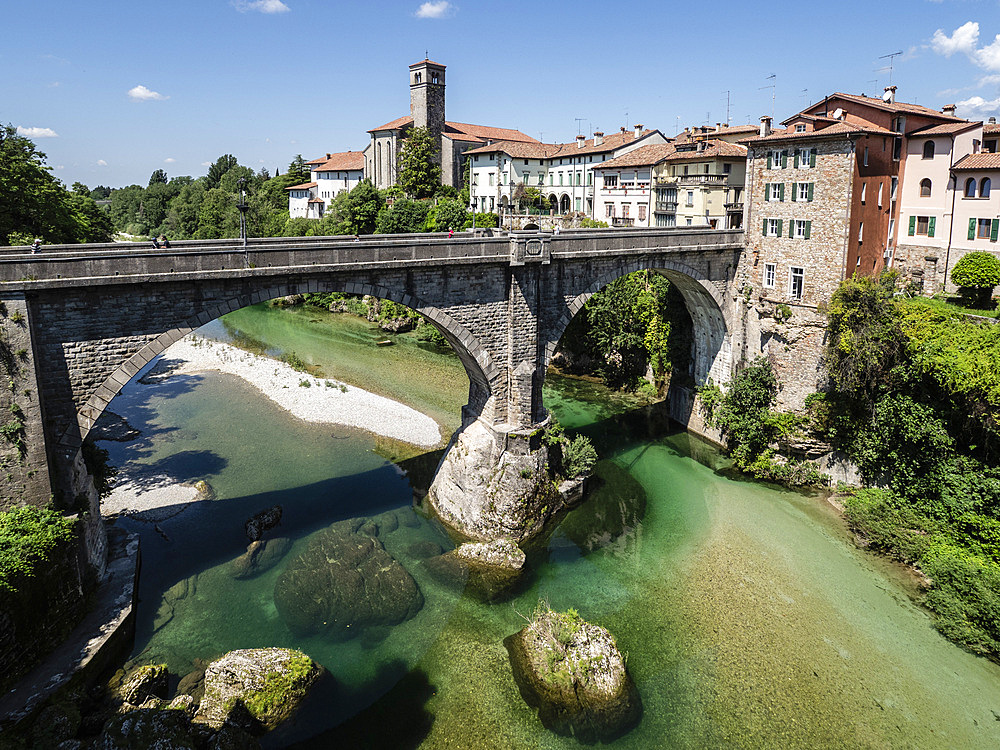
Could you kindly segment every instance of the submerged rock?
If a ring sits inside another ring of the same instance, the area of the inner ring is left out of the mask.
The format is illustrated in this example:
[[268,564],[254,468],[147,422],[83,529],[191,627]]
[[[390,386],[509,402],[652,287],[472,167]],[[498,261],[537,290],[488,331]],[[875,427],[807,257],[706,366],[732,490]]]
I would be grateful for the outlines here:
[[464,587],[466,591],[478,599],[489,601],[499,598],[510,592],[521,579],[524,572],[525,554],[511,539],[501,539],[486,543],[467,543],[442,555],[426,560],[427,569],[440,581],[458,587]]
[[247,536],[250,541],[256,541],[260,540],[266,531],[276,526],[280,523],[282,515],[282,508],[279,504],[270,508],[260,511],[245,522],[245,531]]
[[521,542],[541,532],[547,523],[563,506],[563,500],[548,474],[548,449],[540,443],[541,430],[497,435],[478,419],[455,434],[430,488],[427,498],[441,520],[465,536],[480,540],[507,538]]
[[254,734],[272,729],[292,715],[305,697],[309,689],[323,672],[323,668],[301,652],[282,648],[233,650],[209,665],[205,673],[205,692],[199,705],[198,718],[216,730],[227,723]]
[[274,598],[277,609],[288,628],[298,635],[310,635],[325,632],[350,638],[361,627],[369,625],[395,625],[415,615],[423,605],[423,597],[414,579],[385,549],[375,536],[358,532],[369,520],[361,518],[337,522],[313,536],[306,550],[290,562],[275,584]]
[[641,715],[641,701],[614,640],[607,630],[585,622],[572,610],[562,614],[541,606],[528,626],[505,640],[515,680],[525,701],[538,710],[539,717],[545,727],[559,734],[573,736],[582,742],[608,741],[623,734],[636,725]]
[[279,537],[271,539],[254,541],[249,544],[245,553],[231,562],[228,570],[234,579],[248,579],[256,576],[272,568],[281,560],[291,547],[292,543],[288,537]]
[[646,510],[647,496],[644,488],[630,473],[613,462],[601,462],[596,466],[594,475],[589,481],[585,502],[570,512],[560,523],[559,530],[584,552],[610,547],[614,551],[626,551],[637,537]]

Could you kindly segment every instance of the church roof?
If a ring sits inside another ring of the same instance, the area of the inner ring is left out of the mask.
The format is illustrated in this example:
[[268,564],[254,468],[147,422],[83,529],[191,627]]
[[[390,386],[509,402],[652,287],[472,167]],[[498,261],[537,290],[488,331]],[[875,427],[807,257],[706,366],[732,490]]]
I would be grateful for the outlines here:
[[[492,140],[505,140],[523,142],[537,143],[537,140],[516,129],[501,128],[446,121],[444,135],[454,140],[477,143]],[[392,130],[401,130],[412,125],[413,121],[412,116],[404,116],[396,119],[376,128],[369,130],[370,133]]]
[[[584,140],[582,147],[575,142],[560,144],[546,144],[536,141],[524,143],[506,140],[465,151],[464,154],[481,154],[501,152],[515,158],[551,159],[610,152],[636,141],[636,134],[632,131],[624,131],[603,136],[603,142],[595,145],[595,139]],[[644,137],[659,131],[653,130],[643,130],[639,137]]]

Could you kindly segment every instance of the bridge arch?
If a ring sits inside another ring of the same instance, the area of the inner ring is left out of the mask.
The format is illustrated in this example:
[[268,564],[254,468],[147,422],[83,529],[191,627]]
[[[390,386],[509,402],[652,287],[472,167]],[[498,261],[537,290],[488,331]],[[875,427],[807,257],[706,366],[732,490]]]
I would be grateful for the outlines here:
[[568,325],[593,295],[615,280],[636,271],[650,270],[661,274],[677,287],[684,300],[693,325],[692,360],[695,380],[699,385],[711,381],[721,383],[728,381],[732,374],[730,326],[726,320],[724,294],[698,268],[679,261],[664,259],[653,262],[639,258],[624,263],[597,278],[583,291],[570,301],[547,341],[544,354],[544,367],[548,368],[559,342]]
[[[310,290],[368,295],[400,304],[418,312],[439,330],[453,348],[463,365],[470,380],[469,402],[463,409],[463,424],[481,415],[490,417],[494,398],[503,375],[482,343],[468,329],[445,312],[410,294],[379,285],[354,283],[348,280],[332,279],[326,282],[310,283]],[[212,306],[152,339],[115,369],[77,411],[77,424],[68,426],[58,440],[63,448],[75,448],[81,444],[110,402],[146,364],[188,333],[230,312],[275,298],[301,293],[301,283],[281,283],[247,294],[239,295]]]

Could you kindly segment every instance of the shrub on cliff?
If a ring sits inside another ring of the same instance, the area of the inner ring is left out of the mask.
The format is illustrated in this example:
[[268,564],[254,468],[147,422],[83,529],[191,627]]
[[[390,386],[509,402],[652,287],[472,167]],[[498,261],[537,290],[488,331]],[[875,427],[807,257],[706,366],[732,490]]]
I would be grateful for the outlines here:
[[74,539],[73,522],[53,510],[27,506],[11,509],[0,513],[0,592],[15,593],[21,581],[33,577],[38,569],[43,566],[57,548]]

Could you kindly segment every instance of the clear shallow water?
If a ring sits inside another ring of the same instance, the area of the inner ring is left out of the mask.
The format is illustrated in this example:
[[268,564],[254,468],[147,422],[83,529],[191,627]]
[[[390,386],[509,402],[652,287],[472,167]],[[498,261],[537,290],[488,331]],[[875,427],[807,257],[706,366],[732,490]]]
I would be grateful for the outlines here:
[[[333,692],[316,698],[293,725],[268,738],[269,746],[447,747],[564,748],[578,743],[546,732],[517,694],[501,640],[520,627],[541,596],[557,608],[577,607],[583,617],[610,629],[624,652],[644,702],[641,725],[613,744],[621,748],[832,747],[994,748],[1000,746],[1000,668],[962,652],[936,634],[927,615],[910,603],[905,575],[854,548],[833,511],[821,500],[726,477],[725,462],[710,448],[591,384],[551,378],[545,401],[565,425],[591,434],[603,456],[593,496],[555,531],[525,592],[508,603],[483,605],[436,585],[407,551],[419,540],[450,546],[443,534],[411,510],[412,487],[399,469],[376,454],[376,440],[364,433],[303,423],[284,414],[236,378],[211,374],[180,377],[155,386],[132,383],[111,407],[145,434],[133,444],[106,443],[116,460],[153,464],[182,480],[208,479],[219,497],[176,514],[118,521],[144,533],[136,659],[167,662],[180,675],[231,648],[294,645],[325,665],[337,679]],[[418,616],[400,626],[372,631],[345,642],[291,636],[274,609],[272,591],[283,564],[252,581],[233,580],[227,565],[244,550],[243,520],[275,502],[285,507],[281,533],[296,540],[287,562],[301,549],[310,532],[343,518],[392,512],[401,523],[381,540],[418,581],[426,602]],[[330,377],[350,377],[333,368],[340,339],[356,342],[369,387],[408,388],[407,402],[435,403],[457,415],[468,388],[458,361],[407,343],[381,350],[363,342],[378,335],[369,324],[342,315],[322,322],[324,355],[307,351],[316,314],[245,309],[255,337],[320,364]],[[433,364],[449,378],[420,377]]]

